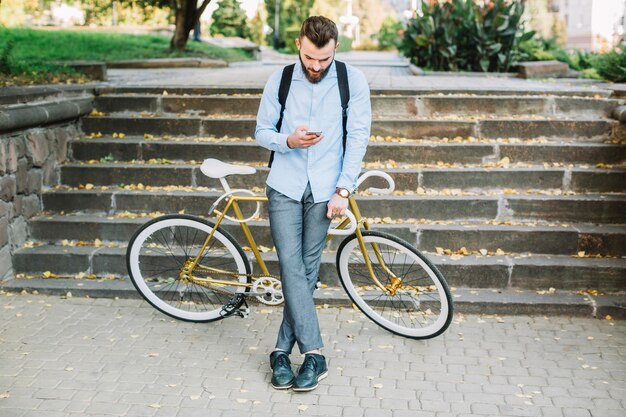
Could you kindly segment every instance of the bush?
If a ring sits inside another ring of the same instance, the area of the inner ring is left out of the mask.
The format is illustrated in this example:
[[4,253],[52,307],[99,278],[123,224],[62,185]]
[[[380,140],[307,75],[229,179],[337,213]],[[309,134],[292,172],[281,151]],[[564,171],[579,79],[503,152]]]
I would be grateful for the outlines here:
[[531,39],[520,44],[520,60],[528,61],[557,60],[566,63],[573,69],[580,71],[584,78],[601,79],[616,82],[626,82],[626,44],[623,44],[614,50],[607,53],[594,53],[582,51],[578,51],[568,52],[562,48],[552,39]]
[[402,37],[403,27],[402,23],[392,16],[389,16],[384,19],[379,30],[378,37],[378,48],[383,50],[394,49],[398,49],[402,41]]
[[250,29],[247,23],[245,12],[237,0],[220,0],[218,7],[213,14],[212,18],[212,22],[209,29],[211,36],[220,35],[228,37],[233,37],[250,38]]
[[524,7],[520,1],[510,0],[494,0],[485,5],[480,5],[471,0],[451,0],[444,3],[436,2],[432,4],[423,1],[422,6],[423,15],[411,19],[408,23],[400,48],[403,53],[416,65],[427,69],[440,70],[492,71],[499,72],[507,71],[513,62],[517,60],[519,43],[532,38],[535,32],[525,32],[521,20]]
[[610,52],[593,56],[590,59],[591,65],[601,77],[607,80],[615,82],[626,82],[626,43],[621,45],[621,46]]

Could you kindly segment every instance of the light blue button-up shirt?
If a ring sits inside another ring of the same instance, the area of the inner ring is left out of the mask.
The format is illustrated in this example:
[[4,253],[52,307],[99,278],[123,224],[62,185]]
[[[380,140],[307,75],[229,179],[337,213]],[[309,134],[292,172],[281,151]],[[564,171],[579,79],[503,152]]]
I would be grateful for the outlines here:
[[[282,73],[282,69],[272,74],[265,87],[257,116],[256,139],[260,145],[275,152],[273,163],[267,179],[267,185],[292,199],[300,201],[309,182],[315,202],[328,201],[335,192],[336,187],[354,190],[370,135],[371,111],[369,86],[363,72],[347,64],[350,97],[348,112],[346,150],[342,158],[342,111],[335,62],[333,62],[326,77],[316,85],[307,80],[299,61],[294,69],[280,132],[275,130],[280,114],[278,92]],[[287,146],[287,138],[300,125],[307,126],[309,131],[321,131],[324,137],[320,142],[306,149],[301,148],[291,149]]]

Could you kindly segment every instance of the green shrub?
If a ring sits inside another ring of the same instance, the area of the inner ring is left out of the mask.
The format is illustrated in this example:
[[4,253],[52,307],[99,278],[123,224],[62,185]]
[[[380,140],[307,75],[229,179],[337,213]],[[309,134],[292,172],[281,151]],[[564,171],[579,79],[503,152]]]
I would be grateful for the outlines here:
[[615,82],[626,82],[626,42],[619,47],[607,53],[596,55],[589,58],[592,66],[603,79]]
[[384,19],[379,30],[378,37],[378,48],[383,50],[394,49],[398,48],[402,41],[402,37],[403,25],[394,16],[389,16]]
[[218,7],[213,14],[213,19],[209,29],[209,31],[212,36],[221,35],[228,37],[233,37],[250,38],[250,29],[247,23],[247,20],[245,12],[237,0],[219,0]]
[[604,53],[595,53],[583,51],[578,51],[568,52],[562,48],[552,39],[532,39],[521,43],[520,48],[521,53],[520,60],[525,61],[557,60],[566,63],[573,69],[581,72],[583,78],[602,79],[615,82],[626,82],[626,43],[610,52]]
[[432,3],[422,2],[423,15],[409,20],[400,49],[415,65],[434,70],[493,71],[498,72],[507,71],[518,56],[518,43],[533,38],[534,32],[524,32],[521,20],[524,9],[522,2],[513,0],[493,0],[488,5],[478,4],[471,0],[451,0],[444,3]]

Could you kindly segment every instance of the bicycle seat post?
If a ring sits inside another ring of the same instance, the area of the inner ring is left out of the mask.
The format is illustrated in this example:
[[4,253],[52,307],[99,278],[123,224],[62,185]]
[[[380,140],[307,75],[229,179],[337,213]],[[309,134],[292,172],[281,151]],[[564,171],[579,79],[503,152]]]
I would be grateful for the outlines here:
[[231,190],[231,189],[226,179],[226,177],[220,177],[219,180],[225,192],[230,192]]

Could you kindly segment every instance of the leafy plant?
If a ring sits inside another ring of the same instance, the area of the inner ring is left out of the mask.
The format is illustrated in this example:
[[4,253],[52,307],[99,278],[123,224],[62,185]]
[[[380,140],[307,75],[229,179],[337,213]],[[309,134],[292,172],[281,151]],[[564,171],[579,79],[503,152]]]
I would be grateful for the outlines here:
[[517,59],[519,43],[531,39],[535,32],[524,32],[522,17],[524,7],[522,2],[513,0],[493,0],[486,5],[476,3],[471,0],[451,0],[444,3],[435,2],[431,4],[423,1],[422,6],[423,15],[414,17],[408,23],[400,49],[415,64],[424,68],[435,70],[496,71],[507,71],[513,62]]
[[100,159],[100,163],[106,163],[114,161],[114,158],[112,154],[110,152],[109,154],[101,158]]
[[403,25],[394,16],[389,16],[384,19],[378,33],[378,48],[383,50],[390,49],[395,49],[399,47],[402,41]]
[[607,53],[596,55],[590,58],[591,64],[592,66],[603,79],[615,82],[626,82],[626,43],[623,43],[621,46]]
[[245,38],[250,38],[250,29],[247,23],[247,20],[245,12],[237,0],[220,0],[217,8],[213,14],[213,19],[209,30],[211,35],[221,35],[229,37],[234,36]]

